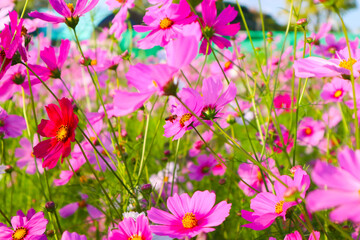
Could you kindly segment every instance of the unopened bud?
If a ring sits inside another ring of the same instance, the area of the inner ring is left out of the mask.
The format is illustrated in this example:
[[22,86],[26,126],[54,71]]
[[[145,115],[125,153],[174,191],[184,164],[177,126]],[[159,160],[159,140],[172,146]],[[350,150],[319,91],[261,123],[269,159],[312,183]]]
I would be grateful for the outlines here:
[[55,235],[55,231],[53,230],[47,230],[46,232],[46,236],[49,237],[53,237]]
[[56,207],[54,202],[52,201],[50,201],[45,204],[45,209],[49,212],[54,212],[54,211]]
[[219,180],[219,184],[222,185],[224,185],[226,183],[226,179],[224,178],[223,178]]
[[146,194],[150,194],[152,192],[152,188],[151,184],[144,184],[141,188],[142,193]]
[[303,19],[299,19],[296,23],[296,25],[303,27],[305,27],[308,23],[307,19],[305,18],[301,18]]
[[169,156],[171,154],[170,150],[165,150],[164,153],[165,156]]
[[273,37],[273,32],[269,31],[268,33],[267,31],[267,36],[268,38]]
[[14,168],[10,165],[6,165],[5,172],[8,173],[9,173],[13,172]]
[[236,120],[234,116],[230,114],[229,114],[226,119],[226,122],[231,125],[236,123]]
[[302,166],[298,165],[295,166],[290,169],[291,174],[293,174],[293,176],[298,169],[302,169]]
[[308,37],[306,40],[308,44],[314,43],[312,42],[314,41],[313,38],[309,37]]

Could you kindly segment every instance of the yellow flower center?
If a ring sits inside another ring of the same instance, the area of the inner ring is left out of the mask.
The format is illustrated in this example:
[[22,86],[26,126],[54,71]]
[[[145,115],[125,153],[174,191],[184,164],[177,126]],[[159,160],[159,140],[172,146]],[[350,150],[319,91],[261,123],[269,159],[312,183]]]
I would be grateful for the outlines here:
[[312,129],[309,127],[308,126],[305,130],[306,135],[311,135],[312,133]]
[[165,176],[163,181],[166,182],[170,181],[169,180],[169,177],[167,176]]
[[189,119],[193,116],[191,115],[193,114],[187,113],[185,114],[181,117],[180,122],[181,127],[184,127],[185,126],[185,122],[189,120],[191,120]]
[[167,18],[162,19],[160,23],[160,28],[163,29],[167,29],[171,27],[174,23],[173,21],[166,17]]
[[277,214],[281,214],[283,211],[283,207],[284,201],[279,201],[275,206],[275,213]]
[[140,236],[136,234],[128,238],[128,240],[142,240],[144,239]]
[[91,60],[90,65],[94,66],[97,65],[97,60],[95,59],[93,60]]
[[35,156],[32,151],[31,153],[31,157],[34,158]]
[[337,90],[334,94],[335,99],[336,98],[340,98],[338,97],[342,96],[343,91],[341,90]]
[[60,141],[65,142],[69,136],[69,130],[67,126],[66,125],[62,125],[57,131],[57,133],[56,137],[58,141]]
[[257,178],[259,181],[263,181],[263,178],[261,173],[259,169],[257,172]]
[[231,65],[232,62],[231,61],[227,61],[224,66],[226,68],[224,69],[229,69]]
[[196,226],[197,226],[197,220],[195,216],[195,214],[191,213],[186,213],[182,220],[183,227],[186,228],[192,228]]
[[349,60],[344,60],[344,59],[340,62],[339,66],[343,68],[347,69],[351,71],[352,67],[357,61],[355,59],[351,58],[347,59]]
[[72,3],[68,3],[67,6],[70,10],[72,14],[73,12],[74,14],[74,5]]
[[152,80],[153,85],[154,85],[157,89],[158,85],[155,80]]
[[27,234],[28,234],[28,230],[26,228],[22,227],[18,227],[12,235],[12,239],[15,240],[20,240],[24,239]]

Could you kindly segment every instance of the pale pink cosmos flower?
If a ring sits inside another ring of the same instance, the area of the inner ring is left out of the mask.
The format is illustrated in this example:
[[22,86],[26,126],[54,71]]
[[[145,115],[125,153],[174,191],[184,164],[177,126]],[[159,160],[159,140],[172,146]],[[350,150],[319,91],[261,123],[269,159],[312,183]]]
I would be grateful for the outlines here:
[[[70,180],[73,177],[74,173],[78,172],[82,165],[85,164],[85,159],[83,158],[73,158],[69,160],[71,166],[69,166],[69,170],[62,170],[59,177],[61,178],[59,179],[54,179],[54,181],[53,181],[55,186],[59,186],[67,184]],[[76,153],[72,153],[72,157],[74,155],[76,155]],[[75,151],[75,148],[74,149]]]
[[145,215],[141,214],[137,216],[136,220],[135,221],[132,217],[124,218],[124,220],[119,223],[118,228],[118,229],[109,230],[108,236],[108,240],[128,240],[130,239],[135,240],[139,239],[140,240],[152,240],[152,233],[150,229],[148,218]]
[[323,87],[323,89],[320,96],[326,101],[329,102],[341,102],[344,96],[347,92],[351,90],[351,83],[347,80],[346,80],[339,78],[334,78],[330,83],[326,83]]
[[[248,162],[239,164],[238,173],[241,178],[249,185],[253,188],[257,190],[262,192],[266,192],[265,181],[269,190],[271,187],[271,183],[266,173],[263,170],[263,176],[261,173],[260,168],[252,163],[248,160]],[[273,173],[277,176],[281,175],[276,167],[275,162],[272,158],[269,158],[261,162],[262,167],[263,166]],[[241,180],[238,185],[240,189],[242,189],[245,195],[250,196],[254,195],[256,192],[248,186],[242,181]]]
[[301,121],[298,127],[297,137],[299,141],[299,145],[303,145],[316,146],[324,136],[325,132],[325,126],[323,122],[321,121],[317,121],[313,119],[310,117],[306,117],[301,120]]
[[334,127],[342,120],[342,116],[340,111],[337,107],[331,106],[327,112],[323,113],[322,118],[324,122],[329,128],[333,128]]
[[337,160],[338,158],[339,168],[324,162],[317,161],[312,173],[312,180],[320,188],[309,193],[306,199],[307,207],[311,212],[327,209],[333,209],[330,214],[330,220],[338,222],[343,222],[347,220],[350,220],[356,223],[360,222],[360,201],[359,197],[360,181],[358,172],[360,171],[360,150],[352,150],[347,147],[338,152]]
[[[264,192],[258,193],[256,197],[251,200],[250,208],[255,211],[253,213],[242,209],[241,213],[243,218],[251,223],[242,226],[245,227],[250,228],[257,231],[266,229],[274,222],[277,217],[281,217],[286,221],[286,213],[289,208],[293,206],[297,205],[300,200],[287,202],[284,198],[284,194],[287,189],[286,187],[277,181],[275,181],[274,184],[275,194],[268,192]],[[300,169],[297,169],[294,175],[294,179],[286,175],[280,176],[280,179],[289,187],[295,187],[300,194],[301,197],[304,197],[306,191],[310,185],[310,179],[306,172]]]
[[349,55],[349,51],[347,47],[336,53],[336,58],[330,59],[329,60],[317,57],[310,57],[296,60],[294,64],[295,73],[296,77],[304,78],[311,77],[333,77],[337,76],[346,79],[350,79],[351,71],[351,67],[353,70],[353,74],[356,79],[360,74],[360,49],[350,49],[351,53],[351,58]]
[[167,199],[167,206],[170,211],[170,213],[152,207],[147,213],[148,213],[149,220],[159,225],[154,225],[150,226],[151,231],[156,235],[167,236],[174,238],[182,238],[187,237],[191,238],[201,233],[207,233],[215,230],[213,227],[220,225],[225,220],[229,213],[231,205],[223,201],[214,206],[216,197],[215,193],[207,191],[196,191],[191,198],[187,193],[180,194],[182,195],[175,194]]

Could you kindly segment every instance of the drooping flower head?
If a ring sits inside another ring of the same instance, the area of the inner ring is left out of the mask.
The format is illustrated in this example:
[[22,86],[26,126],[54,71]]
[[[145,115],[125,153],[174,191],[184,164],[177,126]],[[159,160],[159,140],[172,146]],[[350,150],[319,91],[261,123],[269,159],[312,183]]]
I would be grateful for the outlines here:
[[0,239],[7,240],[22,240],[41,239],[46,231],[46,227],[48,220],[44,218],[44,213],[42,212],[35,213],[34,211],[30,211],[32,212],[26,216],[22,214],[12,217],[11,222],[13,227],[8,227],[5,225],[0,226]]
[[232,24],[228,24],[235,19],[237,15],[237,11],[230,5],[226,8],[217,16],[217,11],[216,6],[214,0],[204,0],[201,4],[202,10],[202,14],[203,18],[201,19],[203,27],[203,39],[200,48],[200,53],[206,54],[207,45],[209,44],[207,53],[210,54],[212,49],[210,47],[213,41],[220,49],[231,47],[230,41],[223,37],[218,36],[220,35],[227,36],[235,36],[240,29],[240,23]]
[[46,13],[41,13],[37,11],[32,11],[34,12],[29,13],[29,17],[38,18],[45,21],[53,23],[59,23],[63,22],[67,24],[70,28],[75,28],[79,21],[79,17],[92,10],[97,4],[100,0],[91,0],[88,5],[88,0],[77,0],[76,7],[71,3],[66,3],[65,0],[49,0],[49,2],[56,12],[63,17],[61,17]]
[[139,214],[136,219],[136,220],[131,217],[126,218],[118,224],[118,229],[110,230],[108,236],[108,240],[152,240],[152,236],[150,228],[148,219],[145,215],[141,214]]
[[77,116],[74,112],[72,105],[69,99],[65,98],[59,99],[59,106],[51,104],[45,107],[50,120],[46,120],[42,119],[38,127],[38,132],[41,136],[51,138],[37,144],[34,148],[34,155],[38,158],[44,158],[43,167],[47,167],[50,169],[56,166],[57,163],[61,156],[61,162],[63,162],[64,158],[69,156],[71,151],[71,142],[75,142],[75,130],[77,126],[79,121]]
[[167,206],[171,213],[160,210],[153,207],[147,212],[150,220],[158,225],[154,225],[150,226],[151,231],[156,234],[162,236],[168,236],[174,238],[194,237],[202,232],[207,233],[215,230],[213,227],[220,225],[225,220],[229,213],[231,205],[223,201],[214,206],[216,197],[215,193],[211,193],[208,191],[196,191],[192,197],[185,193],[180,195],[176,194],[173,196],[168,198],[167,202]]

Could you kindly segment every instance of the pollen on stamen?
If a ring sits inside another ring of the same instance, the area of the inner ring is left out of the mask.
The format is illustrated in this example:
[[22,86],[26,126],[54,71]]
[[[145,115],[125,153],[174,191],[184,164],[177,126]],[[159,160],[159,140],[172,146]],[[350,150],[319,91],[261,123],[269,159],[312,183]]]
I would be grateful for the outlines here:
[[71,12],[72,13],[74,13],[74,5],[72,3],[68,3],[67,6]]
[[174,23],[172,20],[166,17],[167,18],[162,19],[160,23],[160,28],[163,29],[167,29],[171,27]]
[[278,202],[275,206],[275,213],[277,214],[281,214],[283,212],[283,208],[284,200],[283,202],[282,200]]
[[140,235],[136,234],[127,239],[130,240],[143,240],[143,239]]
[[192,116],[192,114],[188,113],[185,114],[181,117],[180,122],[181,127],[184,127],[185,126],[185,122],[187,122]]
[[191,213],[186,213],[182,219],[182,223],[184,228],[192,228],[196,226],[197,226],[197,220],[195,216],[195,214]]
[[22,227],[18,227],[14,232],[12,235],[12,239],[15,240],[23,240],[26,236],[28,234],[28,230],[26,228]]
[[351,71],[352,67],[357,61],[355,59],[351,58],[350,58],[347,60],[343,59],[340,63],[339,66],[346,69]]
[[338,97],[342,96],[343,92],[342,90],[338,90],[334,93],[334,97],[336,98],[340,98]]
[[69,136],[69,130],[67,126],[63,125],[57,130],[56,137],[58,141],[62,141],[62,142],[66,141]]

